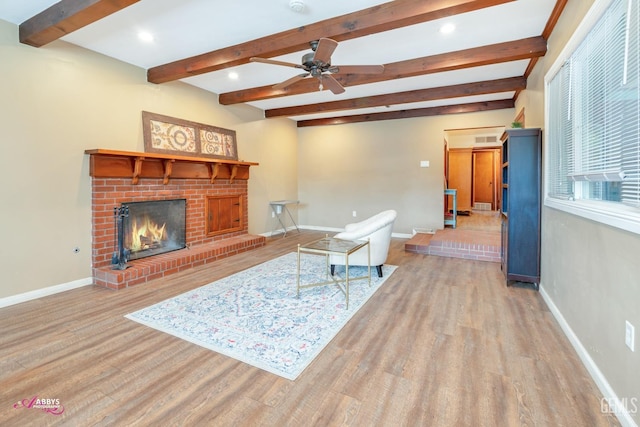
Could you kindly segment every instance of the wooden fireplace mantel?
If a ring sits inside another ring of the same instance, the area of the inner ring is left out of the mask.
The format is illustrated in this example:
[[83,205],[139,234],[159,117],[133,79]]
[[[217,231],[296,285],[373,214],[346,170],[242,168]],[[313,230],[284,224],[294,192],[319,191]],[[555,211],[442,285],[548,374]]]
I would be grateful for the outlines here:
[[162,178],[164,185],[168,184],[171,178],[209,179],[212,184],[216,179],[243,180],[249,179],[249,166],[257,166],[259,163],[232,160],[150,153],[121,151],[104,149],[89,149],[84,152],[90,155],[90,173],[91,177],[112,178],[132,178],[132,184],[137,184],[140,178]]

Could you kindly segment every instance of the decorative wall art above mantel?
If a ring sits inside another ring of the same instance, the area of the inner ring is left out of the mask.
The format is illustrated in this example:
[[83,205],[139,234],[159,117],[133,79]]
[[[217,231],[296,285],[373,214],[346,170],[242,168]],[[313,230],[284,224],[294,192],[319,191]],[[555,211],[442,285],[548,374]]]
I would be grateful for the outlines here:
[[232,160],[238,160],[236,136],[235,131],[144,111],[142,113],[144,145],[146,152],[201,157],[207,157]]

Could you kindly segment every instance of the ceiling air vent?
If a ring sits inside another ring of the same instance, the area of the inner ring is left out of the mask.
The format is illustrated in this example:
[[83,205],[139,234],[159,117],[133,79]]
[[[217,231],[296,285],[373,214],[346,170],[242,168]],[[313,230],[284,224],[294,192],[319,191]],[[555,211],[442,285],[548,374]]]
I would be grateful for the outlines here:
[[476,136],[475,139],[475,143],[477,144],[496,143],[497,143],[497,137],[495,136]]

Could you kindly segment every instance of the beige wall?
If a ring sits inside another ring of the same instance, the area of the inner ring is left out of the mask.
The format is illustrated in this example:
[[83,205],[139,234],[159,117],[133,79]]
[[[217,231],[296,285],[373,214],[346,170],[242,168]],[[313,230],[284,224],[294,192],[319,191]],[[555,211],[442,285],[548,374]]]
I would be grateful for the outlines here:
[[[640,269],[639,255],[640,251],[640,236],[543,206],[542,225],[542,272],[541,287],[551,300],[610,386],[612,391],[621,399],[634,399],[640,412]],[[516,108],[525,107],[527,126],[544,127],[544,76],[593,3],[591,0],[569,2],[550,40],[548,53],[535,69],[528,81],[528,85]],[[630,321],[636,327],[636,352],[631,352],[625,345],[625,320]],[[637,413],[632,417],[636,424],[640,423],[640,418]]]
[[[53,286],[85,281],[91,274],[90,180],[85,149],[99,148],[144,151],[140,111],[144,110],[236,130],[240,159],[259,162],[260,166],[252,167],[249,185],[249,232],[261,233],[269,229],[267,213],[269,198],[296,198],[297,192],[296,126],[291,120],[264,120],[261,112],[249,107],[220,107],[215,95],[179,82],[161,85],[147,83],[145,70],[125,64],[63,42],[56,42],[39,49],[19,44],[15,25],[0,20],[0,122],[2,126],[0,164],[0,234],[2,242],[0,256],[0,299]],[[75,247],[81,248],[79,253],[72,252]]]
[[[255,234],[270,233],[275,227],[279,229],[277,221],[271,215],[272,211],[268,201],[288,199],[296,199],[298,195],[297,166],[297,133],[295,123],[288,119],[261,119],[244,123],[238,127],[252,142],[245,145],[240,153],[243,160],[260,162],[260,166],[251,168],[251,174],[248,199],[249,207],[249,232]],[[296,210],[291,209],[294,215]]]
[[[514,115],[514,109],[487,112],[342,125],[303,128],[299,129],[299,160],[298,167],[299,195],[301,202],[299,216],[301,224],[308,225],[339,228],[350,222],[358,221],[385,209],[395,209],[399,213],[392,232],[403,234],[411,234],[414,228],[441,229],[443,225],[444,197],[444,143],[445,129],[468,127],[503,126],[509,123]],[[429,160],[430,168],[420,168],[420,160]],[[355,209],[358,216],[353,218],[352,213]]]
[[[299,129],[290,120],[265,120],[252,108],[219,106],[215,96],[182,83],[155,85],[146,82],[145,71],[59,41],[39,50],[17,43],[17,26],[0,21],[0,122],[2,126],[0,165],[0,238],[1,298],[90,277],[90,204],[88,163],[83,151],[91,147],[143,151],[140,110],[146,110],[237,130],[240,158],[261,163],[251,169],[249,188],[250,233],[268,232],[273,225],[268,206],[269,199],[300,198],[299,224],[317,227],[339,227],[389,207],[399,211],[395,233],[411,233],[413,228],[442,228],[443,139],[445,129],[508,125],[518,110],[525,106],[527,127],[544,127],[543,76],[593,1],[571,0],[549,42],[549,52],[533,72],[515,110]],[[548,208],[543,208],[542,286],[617,395],[622,398],[640,397],[640,347],[632,354],[624,345],[624,320],[631,320],[640,336],[640,262],[640,237]],[[430,168],[419,168],[419,160],[430,160]]]

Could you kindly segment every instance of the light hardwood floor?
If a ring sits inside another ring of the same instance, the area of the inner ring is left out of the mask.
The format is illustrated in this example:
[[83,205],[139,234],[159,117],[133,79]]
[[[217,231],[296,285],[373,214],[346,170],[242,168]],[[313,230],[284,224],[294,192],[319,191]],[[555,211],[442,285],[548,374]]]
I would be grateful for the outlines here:
[[[301,375],[293,382],[123,318],[126,314],[296,249],[296,244],[321,237],[323,233],[304,231],[270,239],[265,247],[137,287],[115,291],[90,286],[0,309],[0,426],[39,426],[43,425],[100,426],[338,426],[599,426],[620,425],[613,416],[601,413],[599,392],[536,290],[505,287],[499,264],[405,253],[403,239],[394,239],[388,262],[400,267]],[[12,407],[17,401],[35,396],[59,399],[65,410],[62,415],[51,415],[38,410]]]

